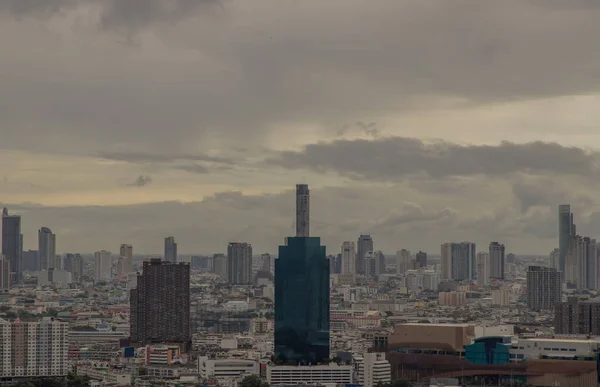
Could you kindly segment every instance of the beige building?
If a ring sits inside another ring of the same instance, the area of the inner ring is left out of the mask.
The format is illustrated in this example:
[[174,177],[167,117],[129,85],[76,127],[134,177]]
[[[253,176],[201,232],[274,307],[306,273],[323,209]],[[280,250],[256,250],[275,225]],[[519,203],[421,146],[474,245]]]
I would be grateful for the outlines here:
[[449,292],[439,292],[439,305],[444,306],[462,306],[467,304],[466,292],[458,291],[453,291]]
[[389,337],[388,341],[390,348],[399,347],[408,348],[431,349],[439,349],[459,351],[464,351],[465,345],[470,345],[475,335],[475,326],[467,324],[435,324],[413,323],[395,325],[393,333]]

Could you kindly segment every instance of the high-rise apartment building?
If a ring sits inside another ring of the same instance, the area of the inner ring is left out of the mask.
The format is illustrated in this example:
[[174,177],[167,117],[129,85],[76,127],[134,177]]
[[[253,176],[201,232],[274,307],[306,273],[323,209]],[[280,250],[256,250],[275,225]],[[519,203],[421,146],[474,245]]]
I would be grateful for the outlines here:
[[121,256],[123,258],[122,263],[123,263],[122,270],[124,274],[133,272],[133,249],[132,245],[128,244],[122,244],[120,247],[120,258]]
[[598,289],[598,266],[597,241],[588,237],[584,237],[577,235],[571,235],[569,245],[565,261],[565,281],[569,288],[594,290]]
[[404,275],[407,270],[411,269],[411,252],[405,249],[396,252],[396,274],[400,275]]
[[271,272],[272,270],[272,258],[270,254],[266,253],[262,254],[261,255],[261,270]]
[[143,273],[137,276],[137,288],[131,290],[130,297],[131,316],[130,321],[130,335],[133,342],[139,344],[162,343],[183,343],[187,345],[191,339],[190,324],[190,267],[188,263],[178,263],[163,261],[159,259],[151,259],[143,262]]
[[168,236],[170,237],[165,238],[164,247],[164,257],[165,261],[172,262],[177,262],[177,243],[175,242],[175,238],[172,236]]
[[556,305],[554,312],[554,330],[555,334],[568,335],[581,335],[600,336],[600,302],[583,302],[574,297],[565,302],[562,302]]
[[378,276],[386,273],[386,265],[385,256],[382,251],[378,250],[373,253],[376,258],[378,269],[377,267]]
[[9,215],[7,208],[3,208],[2,217],[2,250],[1,254],[5,256],[10,261],[11,275],[15,282],[20,282],[22,278],[22,255],[23,237],[21,233],[21,217],[17,215]]
[[448,280],[450,279],[456,281],[473,280],[477,277],[476,254],[476,244],[469,242],[461,242],[459,243],[444,243],[441,247],[441,263],[442,279]]
[[477,265],[477,284],[483,286],[489,285],[490,273],[489,266],[490,268],[490,257],[488,253],[484,252],[479,252],[476,257]]
[[354,242],[350,241],[344,241],[341,247],[341,257],[342,261],[341,266],[341,274],[356,274],[356,247]]
[[561,302],[561,273],[553,268],[534,266],[529,266],[527,274],[527,296],[529,309],[534,311],[549,310],[553,310],[557,304]]
[[560,250],[561,249],[555,248],[549,255],[549,267],[555,268],[555,269],[559,270]]
[[367,252],[365,256],[365,275],[367,278],[378,279],[380,272],[379,257],[373,252]]
[[452,280],[452,243],[445,243],[441,245],[441,280]]
[[94,264],[95,262],[94,271],[94,278],[96,282],[105,281],[109,281],[112,277],[112,253],[103,249],[102,251],[95,252],[94,257]]
[[[332,255],[328,256],[328,259],[330,263],[330,274],[341,274],[342,272],[342,254],[338,254],[336,255]],[[354,260],[351,261],[354,262]]]
[[497,279],[505,279],[505,246],[497,242],[491,242],[489,246],[489,261],[490,265],[489,272],[489,277]]
[[298,184],[296,187],[296,237],[308,237],[310,233],[310,221],[309,217],[310,207],[310,191],[308,185],[302,184]]
[[40,264],[42,270],[47,270],[51,268],[59,269],[60,267],[56,261],[56,236],[49,227],[42,227],[38,232],[38,249],[40,257]]
[[576,235],[576,227],[573,220],[573,215],[571,212],[570,205],[565,204],[563,205],[559,205],[558,211],[559,235],[559,264],[558,271],[566,274],[566,266],[565,264],[568,251],[572,236]]
[[[275,262],[275,358],[281,361],[288,361],[292,360],[304,365],[321,363],[329,357],[330,334],[329,301],[329,264],[326,254],[326,248],[320,244],[320,237],[286,237],[286,245],[280,246],[278,258]],[[297,209],[296,214],[308,218],[309,214],[305,214]]]
[[22,252],[22,270],[25,271],[36,272],[40,270],[41,266],[39,256],[39,251],[35,250],[28,250]]
[[418,268],[422,268],[427,267],[428,263],[427,257],[427,253],[423,252],[424,251],[419,251],[416,255],[416,261]]
[[374,245],[373,240],[371,236],[367,234],[361,234],[358,239],[357,246],[356,262],[355,265],[356,274],[365,274],[366,267],[365,264],[365,257],[366,253],[374,251]]
[[227,256],[228,262],[227,266],[228,274],[228,283],[235,285],[249,285],[253,283],[252,272],[252,248],[251,244],[245,243],[229,243],[228,247]]
[[50,317],[45,317],[35,322],[25,322],[18,320],[11,321],[0,319],[0,330],[2,338],[0,342],[0,377],[4,378],[35,377],[51,377],[66,376],[72,368],[67,362],[69,328],[68,323],[60,321]]
[[10,265],[10,261],[2,255],[0,255],[0,291],[9,291],[11,283],[10,281],[11,275]]
[[228,281],[228,257],[227,257],[223,254],[214,254],[213,259],[213,272],[218,275],[220,276],[220,278],[224,281]]
[[71,269],[72,279],[74,281],[78,281],[84,274],[84,268],[83,259],[81,255],[79,254],[74,254],[72,260],[72,265]]

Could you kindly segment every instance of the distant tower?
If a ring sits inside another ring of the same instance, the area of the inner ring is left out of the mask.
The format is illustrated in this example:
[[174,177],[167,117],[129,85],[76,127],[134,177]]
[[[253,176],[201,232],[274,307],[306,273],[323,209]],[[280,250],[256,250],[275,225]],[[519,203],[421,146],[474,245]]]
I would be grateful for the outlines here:
[[248,285],[252,284],[252,246],[247,243],[231,242],[228,246],[227,257],[228,283],[235,285]]
[[112,265],[112,255],[110,251],[102,250],[94,253],[94,263],[95,261],[94,270],[94,278],[96,282],[105,281],[109,281],[112,277],[111,273]]
[[10,263],[8,259],[1,255],[0,256],[0,290],[3,291],[8,291],[10,288]]
[[366,267],[365,264],[365,256],[367,252],[373,252],[374,248],[373,240],[371,236],[367,234],[361,234],[358,239],[357,244],[357,251],[355,268],[357,274],[365,274]]
[[175,238],[172,236],[168,236],[170,237],[165,238],[164,249],[164,260],[170,262],[176,263],[177,261],[177,243],[175,242]]
[[346,241],[342,243],[341,252],[341,274],[349,274],[356,275],[356,270],[355,266],[356,262],[356,250],[355,243],[351,241]]
[[132,245],[126,244],[122,244],[120,247],[120,255],[123,259],[123,272],[125,273],[129,273],[133,271],[133,264],[132,260],[133,254],[133,250]]
[[309,237],[310,231],[310,193],[308,185],[302,184],[298,184],[296,187],[296,237]]
[[505,279],[505,246],[497,242],[491,242],[489,246],[489,260],[490,258],[489,274],[490,278],[501,279]]
[[529,266],[527,274],[527,291],[528,305],[529,309],[534,311],[547,310],[553,310],[557,304],[562,301],[561,292],[561,273],[553,268],[534,266]]
[[[559,229],[559,254],[558,271],[566,274],[566,261],[571,237],[576,234],[576,229],[573,220],[573,214],[571,211],[570,205],[565,204],[563,205],[559,205],[558,211]],[[563,280],[565,280],[563,275]]]
[[22,274],[22,253],[23,237],[21,233],[21,217],[17,215],[9,215],[7,208],[4,208],[2,212],[2,250],[1,254],[10,261],[10,269],[14,276],[15,282],[20,282]]
[[42,227],[38,232],[38,248],[40,260],[40,265],[42,270],[47,270],[51,268],[57,269],[61,268],[58,262],[56,262],[56,236],[49,227]]

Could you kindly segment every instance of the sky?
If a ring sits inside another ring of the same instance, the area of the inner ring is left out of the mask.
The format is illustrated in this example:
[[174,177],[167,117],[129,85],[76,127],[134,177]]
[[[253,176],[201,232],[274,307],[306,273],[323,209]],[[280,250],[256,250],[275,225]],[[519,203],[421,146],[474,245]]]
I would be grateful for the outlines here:
[[547,254],[557,246],[557,205],[570,202],[580,234],[600,238],[600,129],[600,52],[596,47],[600,29],[600,2],[593,0],[508,0],[488,2],[477,0],[127,0],[2,0],[0,6],[0,204],[23,217],[24,249],[37,249],[37,229],[47,225],[57,234],[57,252],[118,251],[120,243],[131,243],[136,253],[161,253],[165,236],[174,235],[183,254],[210,254],[225,251],[228,241],[251,242],[255,253],[274,252],[294,230],[294,184],[303,183],[311,185],[311,235],[320,236],[329,253],[337,253],[343,240],[356,240],[360,233],[372,233],[376,248],[390,255],[401,248],[438,254],[441,242],[472,241],[483,251],[492,240],[504,243],[508,251],[520,254]]

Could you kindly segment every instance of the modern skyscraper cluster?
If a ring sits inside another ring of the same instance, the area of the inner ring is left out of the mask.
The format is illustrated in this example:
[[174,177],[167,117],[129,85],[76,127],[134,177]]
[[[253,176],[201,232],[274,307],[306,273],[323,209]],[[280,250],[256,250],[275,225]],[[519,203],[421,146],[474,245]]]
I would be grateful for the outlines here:
[[[329,306],[329,262],[327,258],[325,246],[322,246],[318,237],[309,237],[309,229],[302,229],[298,236],[286,238],[286,244],[279,247],[279,256],[275,263],[275,358],[279,361],[293,361],[305,365],[321,363],[329,357],[329,335],[330,329]],[[297,208],[297,224],[309,224],[308,206],[307,211]],[[306,196],[309,189],[298,186],[297,195]],[[297,207],[308,203],[308,197],[297,198]]]
[[130,297],[131,316],[130,321],[130,336],[132,341],[139,344],[162,343],[177,343],[188,344],[191,338],[190,325],[190,267],[188,263],[177,263],[165,261],[158,259],[151,259],[143,262],[143,273],[138,275],[136,288],[131,290]]

